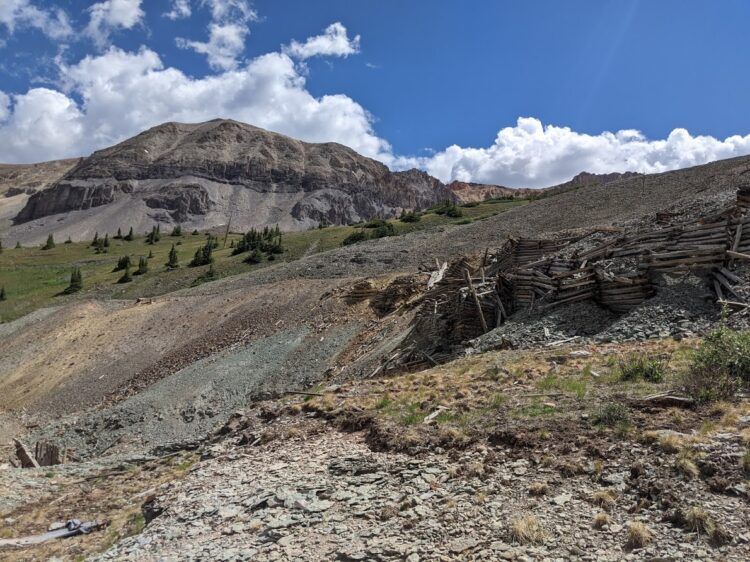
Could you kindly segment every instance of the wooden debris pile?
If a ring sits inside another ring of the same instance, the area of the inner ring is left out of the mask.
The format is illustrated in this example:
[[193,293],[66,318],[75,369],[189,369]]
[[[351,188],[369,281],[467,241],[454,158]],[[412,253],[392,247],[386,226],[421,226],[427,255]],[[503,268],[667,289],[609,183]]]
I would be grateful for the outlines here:
[[21,441],[17,439],[13,439],[16,455],[19,463],[22,468],[38,468],[42,466],[50,466],[67,463],[68,450],[51,443],[41,441],[36,443],[33,455],[27,446]]
[[431,276],[423,302],[400,348],[400,359],[394,363],[408,369],[421,368],[449,360],[462,350],[466,341],[477,337],[499,326],[515,311],[532,308],[538,310],[588,300],[617,313],[626,313],[656,294],[658,274],[687,271],[703,276],[720,303],[744,309],[750,308],[739,296],[739,287],[749,289],[747,280],[732,270],[737,260],[750,260],[750,185],[738,192],[737,203],[719,214],[680,224],[662,224],[676,217],[670,213],[660,213],[655,222],[658,228],[632,233],[609,228],[603,241],[589,248],[577,244],[589,236],[551,240],[510,239],[494,253],[486,252],[481,259],[462,258],[450,264],[442,264]]

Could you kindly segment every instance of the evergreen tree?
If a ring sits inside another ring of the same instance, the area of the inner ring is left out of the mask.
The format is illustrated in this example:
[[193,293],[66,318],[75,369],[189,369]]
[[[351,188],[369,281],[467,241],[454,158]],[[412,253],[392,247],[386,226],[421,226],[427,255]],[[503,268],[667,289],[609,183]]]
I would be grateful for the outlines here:
[[142,275],[148,272],[148,261],[146,257],[142,256],[139,259],[138,269],[136,270],[134,274],[137,275]]
[[181,225],[177,224],[173,229],[171,236],[176,237],[182,236],[182,232]]
[[15,248],[16,249],[21,249],[22,247],[20,241],[17,241]]
[[130,265],[128,265],[125,269],[123,274],[121,278],[118,281],[119,284],[127,283],[132,281],[132,278],[130,272]]
[[70,283],[68,287],[64,290],[64,294],[71,294],[80,291],[83,287],[82,275],[79,267],[75,267],[71,272]]
[[195,267],[207,265],[213,262],[212,251],[217,243],[213,236],[209,236],[205,245],[197,249],[193,259],[188,266]]
[[131,266],[130,256],[126,255],[119,258],[116,266],[113,270],[113,272],[122,271]]
[[192,235],[198,235],[199,233],[197,229],[195,229],[192,233]]
[[3,249],[2,243],[2,239],[0,239],[0,253],[2,253]]
[[72,240],[70,236],[68,236],[67,241],[66,239],[65,244],[72,244]]
[[167,269],[175,269],[179,267],[178,257],[176,249],[174,243],[171,249],[169,255],[168,261],[166,265]]
[[7,300],[6,291],[4,286],[0,287],[0,302]]
[[108,237],[108,233],[105,233],[105,237],[103,243],[103,247],[108,248],[109,248],[110,244],[109,238]]
[[150,250],[149,249],[148,259],[152,259],[154,256],[152,251]]
[[50,233],[45,244],[42,248],[43,250],[47,250],[55,248],[55,243],[53,235]]
[[91,243],[91,247],[97,248],[99,243],[98,231],[97,231]]
[[134,235],[132,225],[129,230],[129,232],[123,239],[126,241],[133,241],[134,239]]
[[121,232],[121,228],[118,227],[118,229],[116,235],[115,234],[114,239],[122,239],[123,237]]
[[244,261],[246,263],[253,264],[257,264],[262,262],[263,256],[259,248],[255,248],[250,254]]
[[213,263],[211,263],[208,270],[205,275],[206,280],[207,279],[214,279],[216,275],[216,274]]
[[152,227],[152,231],[147,235],[147,244],[153,245],[160,241],[160,228],[157,224],[157,226]]

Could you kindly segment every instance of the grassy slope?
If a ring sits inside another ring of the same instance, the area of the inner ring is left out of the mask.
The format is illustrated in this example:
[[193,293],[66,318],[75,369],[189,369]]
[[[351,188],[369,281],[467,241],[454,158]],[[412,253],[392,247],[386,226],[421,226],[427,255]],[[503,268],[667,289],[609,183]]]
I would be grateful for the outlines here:
[[[10,321],[42,307],[62,304],[72,297],[57,296],[68,284],[72,265],[81,267],[84,280],[84,291],[78,295],[102,297],[129,298],[160,295],[199,283],[209,267],[189,268],[188,264],[196,250],[205,243],[205,235],[187,234],[181,237],[172,237],[164,232],[160,242],[149,246],[142,235],[131,242],[112,239],[108,254],[96,254],[87,242],[64,243],[58,240],[55,248],[46,251],[39,248],[5,248],[0,255],[0,287],[5,287],[8,299],[0,304],[0,321]],[[356,227],[340,226],[285,234],[283,241],[285,252],[278,259],[291,262],[311,253],[323,252],[340,246],[343,241]],[[454,219],[428,212],[416,223],[404,223],[393,219],[397,235],[438,226],[484,219],[525,201],[488,201],[478,205],[462,208],[463,217]],[[226,247],[214,251],[216,278],[244,273],[265,266],[268,262],[252,266],[243,262],[246,254],[231,256],[230,242],[239,239],[240,234],[230,234]],[[149,272],[142,276],[133,276],[133,283],[116,284],[123,272],[113,272],[118,257],[131,255],[131,273],[135,271],[140,256],[146,256],[153,251],[153,258],[149,260]],[[177,247],[180,261],[180,269],[168,272],[164,266],[172,243],[180,243]]]

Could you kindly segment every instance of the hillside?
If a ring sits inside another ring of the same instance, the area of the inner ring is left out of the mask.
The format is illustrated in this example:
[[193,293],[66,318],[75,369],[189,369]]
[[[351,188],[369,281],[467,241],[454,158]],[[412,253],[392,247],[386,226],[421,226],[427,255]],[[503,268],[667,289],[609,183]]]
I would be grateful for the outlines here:
[[167,226],[178,224],[203,230],[231,223],[233,227],[243,230],[277,224],[284,230],[301,230],[321,224],[349,224],[377,216],[392,217],[405,209],[424,208],[452,196],[440,182],[420,171],[392,172],[385,166],[336,143],[310,144],[235,121],[216,120],[200,124],[166,123],[84,159],[49,190],[33,195],[14,219],[15,226],[4,236],[12,241],[35,242],[51,229],[61,237],[86,238],[100,232],[132,227],[140,233],[158,223]]
[[[0,484],[10,491],[4,513],[22,522],[12,536],[40,531],[40,521],[111,513],[117,533],[133,534],[100,559],[120,559],[128,548],[143,560],[186,550],[210,558],[239,543],[252,545],[255,559],[273,559],[278,539],[283,556],[316,559],[315,548],[299,529],[310,528],[327,537],[320,513],[330,510],[354,532],[316,544],[328,557],[402,559],[410,553],[460,558],[464,552],[484,560],[505,553],[512,558],[601,549],[613,561],[628,552],[658,557],[677,550],[687,559],[711,560],[720,551],[729,561],[746,559],[749,544],[742,538],[747,494],[741,465],[748,400],[680,409],[643,402],[649,396],[677,390],[690,353],[722,318],[706,273],[689,269],[654,275],[654,287],[674,287],[628,314],[616,315],[593,302],[515,312],[495,329],[498,316],[488,313],[481,345],[476,341],[477,309],[461,273],[473,277],[479,300],[499,286],[493,269],[508,239],[565,239],[586,234],[585,239],[548,257],[556,263],[595,246],[687,223],[689,232],[736,203],[737,188],[747,182],[750,156],[662,174],[624,178],[532,201],[492,201],[460,207],[461,217],[426,211],[415,224],[401,220],[328,228],[284,233],[284,252],[251,265],[220,244],[211,266],[189,267],[187,261],[208,239],[206,233],[164,237],[152,246],[139,234],[131,241],[112,240],[108,253],[98,253],[86,243],[60,244],[49,250],[9,247],[0,257],[0,282],[13,287],[2,309],[21,317],[0,326],[0,436],[63,444],[83,462],[47,469],[54,477],[47,483],[44,469],[0,472]],[[680,538],[690,530],[671,511],[691,507],[675,497],[698,498],[713,528],[711,541],[697,546]],[[663,381],[623,381],[617,362],[644,353],[664,361]],[[138,502],[124,509],[118,498],[154,494],[170,508],[140,532]],[[450,345],[433,354],[444,336],[429,331],[431,314],[442,303],[458,303]],[[112,266],[125,254],[134,261],[152,250],[149,273],[122,286]],[[48,556],[79,545],[88,554],[109,547],[102,532],[45,547]],[[518,538],[514,517],[528,507],[542,530],[538,544]],[[460,541],[460,519],[477,512],[489,518],[503,512],[499,526],[476,522],[471,530],[482,542]],[[65,286],[71,262],[83,267],[85,290],[76,296],[54,296]],[[633,548],[626,530],[637,517],[660,541]],[[76,489],[76,481],[111,474],[97,483],[101,506]],[[194,542],[180,538],[180,513],[203,522]],[[421,537],[417,547],[389,545],[405,524]],[[441,285],[427,294],[428,278],[445,261],[453,262]],[[342,246],[349,234],[382,228],[386,236]],[[597,268],[640,267],[627,257],[598,259]],[[361,539],[363,512],[386,543]],[[245,502],[254,493],[252,527],[230,503]],[[737,226],[708,223],[723,246]],[[604,529],[582,543],[571,538],[588,531],[595,514]],[[165,269],[166,253],[178,241],[179,269]],[[117,459],[133,459],[145,452],[169,457],[148,457],[123,471]],[[415,325],[419,318],[430,346],[417,346]],[[310,478],[327,474],[322,491],[309,491]],[[745,283],[750,271],[740,263],[727,266]],[[416,491],[425,495],[420,503],[403,502]],[[487,253],[493,265],[479,267]]]

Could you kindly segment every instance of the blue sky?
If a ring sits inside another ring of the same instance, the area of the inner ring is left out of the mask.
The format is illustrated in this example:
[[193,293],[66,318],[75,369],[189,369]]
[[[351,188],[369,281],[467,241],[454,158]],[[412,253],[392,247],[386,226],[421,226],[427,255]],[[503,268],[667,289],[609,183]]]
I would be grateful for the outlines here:
[[164,121],[232,117],[311,141],[336,140],[396,168],[419,166],[446,181],[454,179],[536,186],[563,181],[579,171],[660,171],[750,152],[750,62],[750,42],[746,38],[750,1],[708,0],[429,1],[183,0],[123,0],[85,1],[0,0],[0,160],[22,162],[85,154]]

